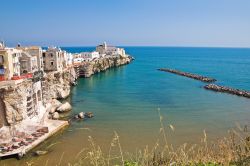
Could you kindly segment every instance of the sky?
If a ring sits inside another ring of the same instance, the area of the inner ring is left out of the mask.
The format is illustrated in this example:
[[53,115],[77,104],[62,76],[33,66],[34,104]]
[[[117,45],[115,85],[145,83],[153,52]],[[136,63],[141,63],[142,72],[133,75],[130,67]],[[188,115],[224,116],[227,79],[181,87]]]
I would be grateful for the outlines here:
[[6,44],[11,46],[20,43],[24,45],[59,46],[93,46],[105,41],[113,45],[128,46],[181,46],[204,47],[250,47],[250,0],[0,0],[0,40],[4,40]]

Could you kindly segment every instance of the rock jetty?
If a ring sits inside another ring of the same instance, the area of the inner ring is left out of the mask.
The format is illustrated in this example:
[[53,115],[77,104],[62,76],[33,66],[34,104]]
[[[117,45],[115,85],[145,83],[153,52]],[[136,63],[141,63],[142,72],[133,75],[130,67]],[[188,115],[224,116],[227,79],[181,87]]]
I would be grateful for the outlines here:
[[249,98],[250,98],[250,92],[248,91],[237,89],[232,88],[223,86],[221,86],[214,84],[209,84],[203,87],[205,88],[205,89],[214,91],[219,92],[221,92],[235,95],[244,97]]
[[217,81],[216,79],[212,78],[199,75],[186,72],[184,72],[172,69],[165,68],[161,68],[157,70],[162,71],[172,73],[183,76],[197,80],[204,82],[208,82],[209,83]]

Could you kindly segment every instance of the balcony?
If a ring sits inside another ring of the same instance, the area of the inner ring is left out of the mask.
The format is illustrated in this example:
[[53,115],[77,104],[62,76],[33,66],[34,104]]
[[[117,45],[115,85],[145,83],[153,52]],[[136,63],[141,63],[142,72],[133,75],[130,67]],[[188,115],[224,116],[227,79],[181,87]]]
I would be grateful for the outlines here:
[[5,81],[5,79],[6,81],[5,76],[0,75],[0,81]]
[[14,76],[10,79],[12,80],[16,80],[23,79],[32,78],[33,76],[33,74],[31,73],[27,73],[29,74],[24,74],[20,76]]

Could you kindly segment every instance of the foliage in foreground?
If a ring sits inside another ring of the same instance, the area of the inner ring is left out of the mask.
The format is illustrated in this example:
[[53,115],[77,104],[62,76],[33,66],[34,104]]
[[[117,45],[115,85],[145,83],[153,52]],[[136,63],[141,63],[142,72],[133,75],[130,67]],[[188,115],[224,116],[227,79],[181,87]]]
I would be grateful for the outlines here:
[[[75,166],[86,165],[100,166],[122,165],[123,166],[165,166],[163,165],[177,166],[181,165],[186,166],[188,165],[193,166],[206,166],[235,165],[240,165],[244,166],[250,165],[250,138],[247,134],[247,128],[242,129],[239,125],[238,127],[241,132],[237,132],[233,130],[229,132],[229,136],[222,139],[215,143],[208,144],[206,132],[204,130],[204,135],[199,145],[192,145],[184,144],[178,148],[174,149],[173,146],[168,143],[166,130],[163,124],[163,118],[160,113],[160,110],[158,109],[160,120],[161,127],[160,132],[163,138],[163,145],[160,145],[158,141],[152,149],[150,149],[147,147],[137,153],[131,157],[125,161],[125,157],[120,143],[118,134],[115,132],[113,140],[111,141],[109,153],[104,155],[100,147],[96,145],[91,137],[89,137],[89,141],[91,145],[91,147],[88,152],[80,157],[79,161],[73,165]],[[111,155],[111,150],[118,147],[119,153],[114,156]],[[171,125],[168,126],[174,131],[174,127]]]

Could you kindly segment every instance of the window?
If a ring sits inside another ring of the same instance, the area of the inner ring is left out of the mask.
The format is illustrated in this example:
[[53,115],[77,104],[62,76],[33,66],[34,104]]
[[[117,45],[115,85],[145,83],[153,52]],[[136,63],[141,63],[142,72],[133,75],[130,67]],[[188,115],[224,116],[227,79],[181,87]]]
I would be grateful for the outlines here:
[[3,65],[0,65],[0,77],[2,74],[3,76],[5,72],[4,67]]
[[50,63],[52,67],[54,64],[54,62],[52,61]]
[[21,63],[21,68],[26,69],[28,65],[28,62],[26,61],[21,61],[20,65]]
[[0,64],[3,64],[4,63],[4,59],[3,55],[0,55]]
[[51,54],[50,54],[52,58],[53,56],[52,52]]
[[43,58],[45,58],[45,53],[43,53]]
[[37,94],[38,98],[38,101],[41,101],[41,90],[38,90]]
[[35,92],[33,95],[33,102],[36,106],[37,104],[37,97]]

